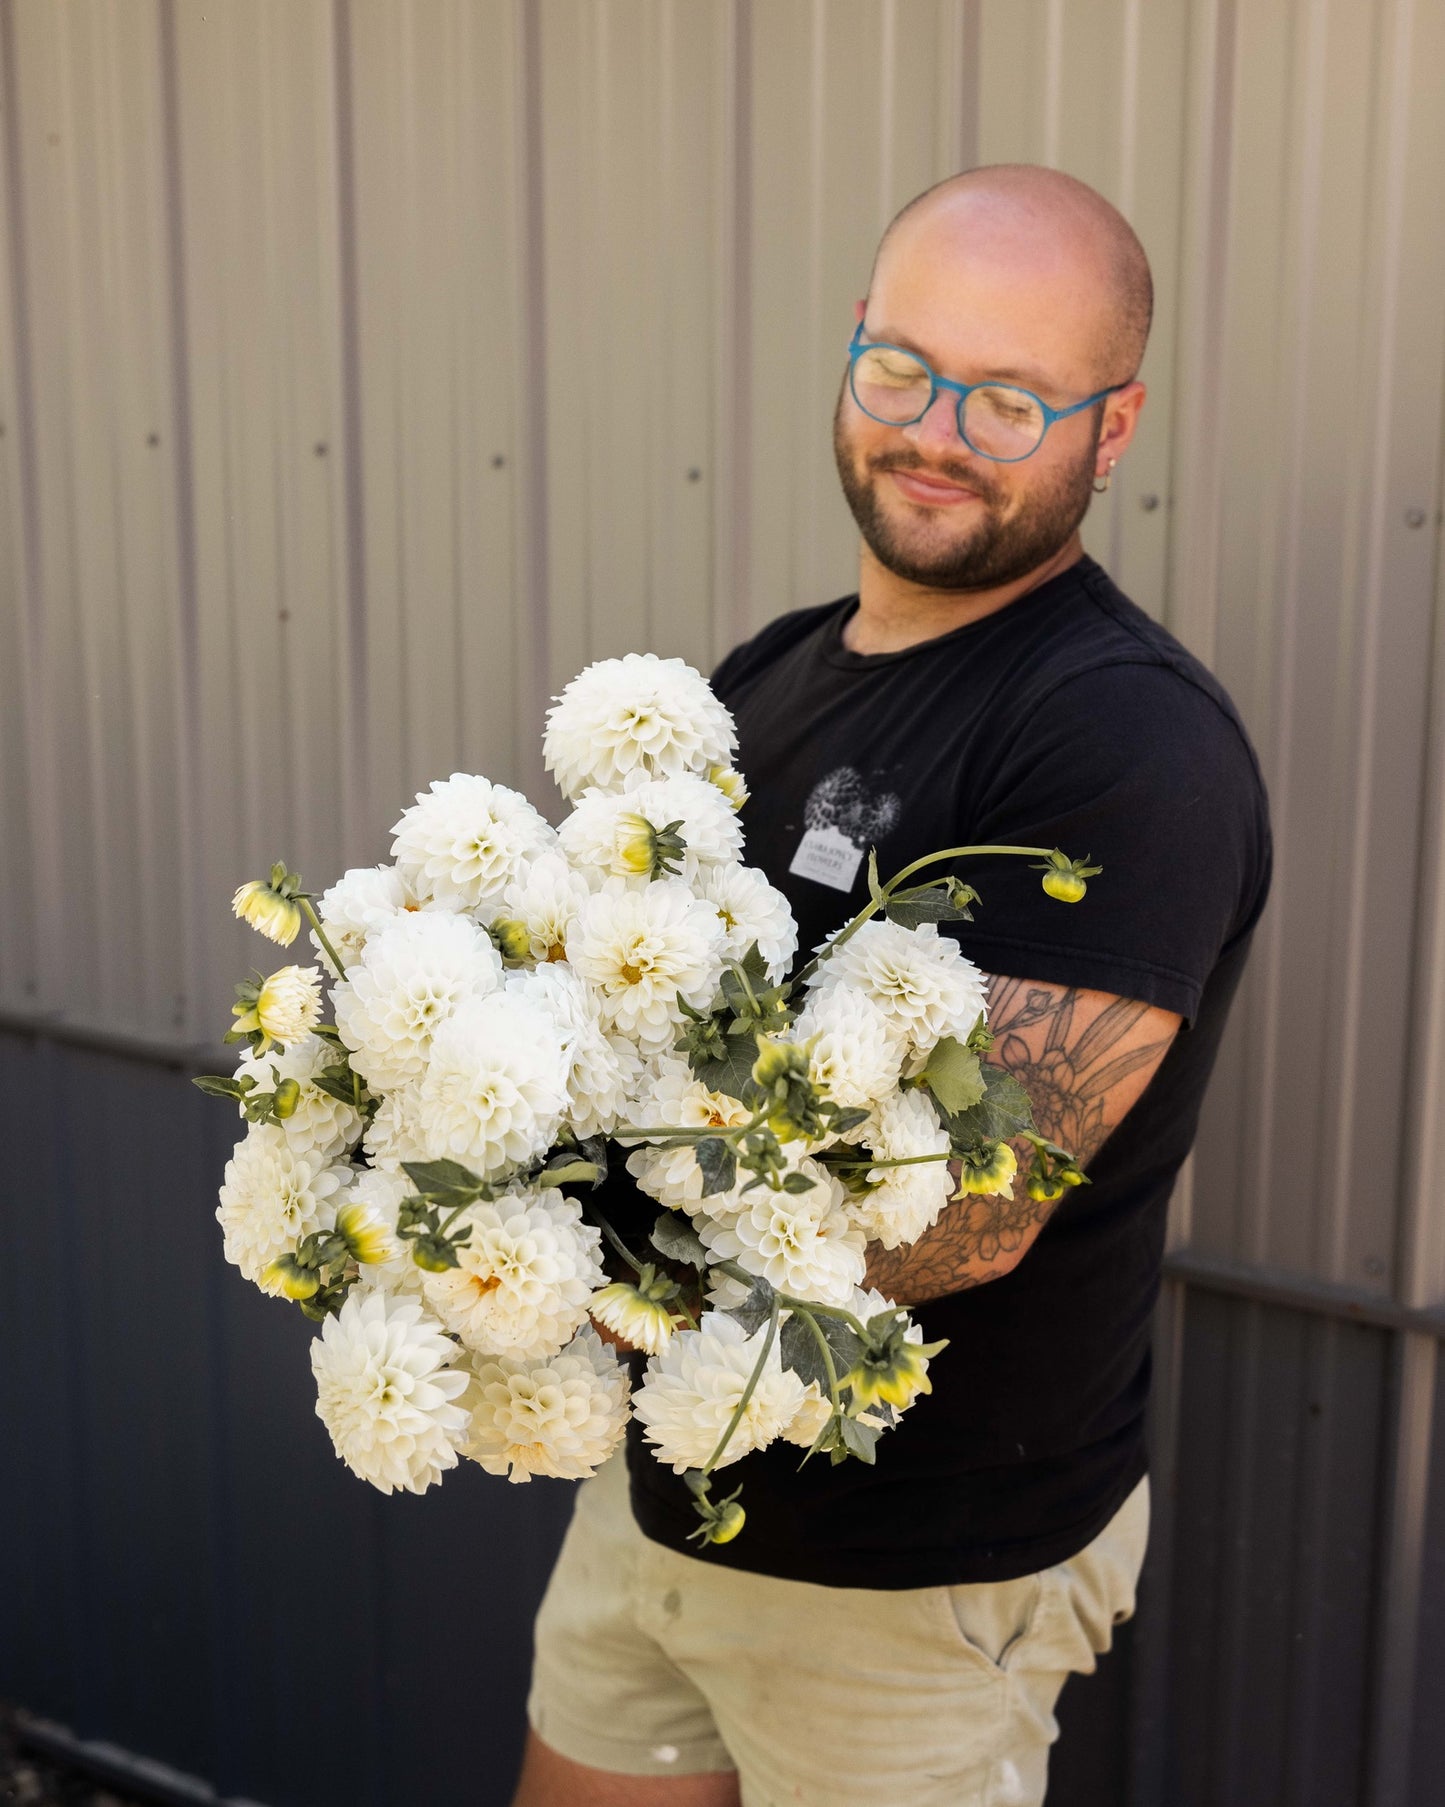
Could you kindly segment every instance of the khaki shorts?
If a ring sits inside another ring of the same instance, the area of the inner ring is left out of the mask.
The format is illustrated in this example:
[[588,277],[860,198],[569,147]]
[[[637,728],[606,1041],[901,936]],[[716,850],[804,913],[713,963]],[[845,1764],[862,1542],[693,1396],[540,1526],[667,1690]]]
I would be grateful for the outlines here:
[[632,1518],[622,1452],[579,1489],[572,1522],[537,1618],[529,1719],[540,1739],[567,1759],[605,1771],[655,1776],[737,1769],[744,1807],[1026,1807],[1044,1800],[1049,1746],[1058,1734],[1053,1708],[1068,1673],[1093,1671],[1117,1624],[1131,1615],[1148,1533],[1149,1483],[1143,1479],[1098,1538],[1071,1560],[1015,1581],[897,1590],[829,1588],[717,1567],[646,1538]]

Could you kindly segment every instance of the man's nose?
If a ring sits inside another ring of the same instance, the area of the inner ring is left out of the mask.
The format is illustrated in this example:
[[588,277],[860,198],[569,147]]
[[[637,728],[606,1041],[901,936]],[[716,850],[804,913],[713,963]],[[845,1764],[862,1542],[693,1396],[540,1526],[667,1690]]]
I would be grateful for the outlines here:
[[958,432],[958,397],[949,391],[940,390],[923,416],[917,421],[902,429],[905,435],[921,449],[955,452],[967,450]]

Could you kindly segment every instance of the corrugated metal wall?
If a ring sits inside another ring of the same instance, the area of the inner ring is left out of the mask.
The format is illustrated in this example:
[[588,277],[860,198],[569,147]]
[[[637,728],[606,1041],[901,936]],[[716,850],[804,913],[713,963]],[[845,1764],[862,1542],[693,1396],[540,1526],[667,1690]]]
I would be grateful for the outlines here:
[[1141,431],[1085,536],[1123,585],[1217,669],[1250,721],[1274,796],[1279,872],[1176,1216],[1160,1342],[1159,1517],[1128,1738],[1136,1803],[1425,1803],[1445,1752],[1428,1697],[1445,1676],[1445,1394],[1435,1386],[1445,1308],[1445,1212],[1437,1201],[1445,1118],[1445,638],[1438,634],[1445,385],[1445,0],[610,0],[0,0],[0,1007],[185,1045],[213,1039],[255,946],[226,914],[230,889],[283,853],[316,884],[386,851],[386,828],[417,787],[460,766],[544,792],[537,738],[545,698],[589,658],[644,645],[706,663],[765,618],[852,587],[855,543],[832,467],[828,428],[852,314],[881,225],[929,180],[974,161],[1042,160],[1084,176],[1129,213],[1151,254],[1159,296]]

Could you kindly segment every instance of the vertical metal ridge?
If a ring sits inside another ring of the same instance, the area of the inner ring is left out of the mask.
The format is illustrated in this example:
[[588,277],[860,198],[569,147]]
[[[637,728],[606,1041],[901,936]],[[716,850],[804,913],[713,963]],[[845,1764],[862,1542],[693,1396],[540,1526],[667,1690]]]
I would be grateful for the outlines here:
[[713,650],[717,656],[753,631],[752,588],[752,133],[752,0],[730,0],[723,85],[722,192],[719,210],[718,255],[724,277],[723,300],[717,320],[717,392],[720,400],[715,427],[714,465],[719,474],[713,527],[715,564]]
[[344,681],[341,686],[343,760],[342,809],[348,845],[367,845],[372,837],[371,815],[375,788],[365,729],[369,691],[368,648],[368,575],[366,565],[366,511],[359,306],[358,245],[351,0],[332,0],[332,27],[338,252],[338,303],[340,315],[340,381],[343,511],[342,547],[345,606]]
[[882,0],[880,23],[879,90],[879,172],[876,230],[881,236],[898,204],[895,198],[895,145],[896,121],[895,95],[898,57],[897,33],[898,25],[897,0]]
[[45,703],[50,649],[45,607],[45,577],[40,504],[28,231],[25,203],[14,0],[0,0],[0,89],[6,147],[6,203],[14,330],[17,457],[23,597],[17,616],[21,631],[22,693],[29,757],[27,789],[31,830],[37,1002],[49,1008],[65,1007],[63,947],[58,937],[56,903],[65,892],[57,831],[65,819],[59,800],[50,713]]
[[[201,692],[198,561],[194,477],[194,440],[191,385],[184,191],[175,0],[160,0],[158,14],[166,263],[172,405],[171,431],[177,566],[177,644],[172,668],[176,678],[175,710],[181,754],[174,771],[183,847],[200,844],[199,776],[203,757],[198,705]],[[183,858],[174,879],[179,896],[184,1007],[181,1025],[189,1036],[197,1036],[204,993],[202,913],[211,901],[201,897],[203,872],[198,861]]]
[[525,611],[525,626],[518,636],[519,692],[523,704],[514,717],[516,761],[526,792],[547,795],[548,785],[538,731],[550,698],[550,599],[547,395],[547,319],[545,231],[545,176],[542,123],[542,57],[540,8],[527,0],[514,0],[518,150],[516,161],[516,213],[519,245],[517,298],[519,390],[518,431],[522,480],[518,485],[518,585]]
[[1062,117],[1065,16],[1064,0],[1046,0],[1044,27],[1044,62],[1042,80],[1042,163],[1053,168],[1060,167],[1062,139]]

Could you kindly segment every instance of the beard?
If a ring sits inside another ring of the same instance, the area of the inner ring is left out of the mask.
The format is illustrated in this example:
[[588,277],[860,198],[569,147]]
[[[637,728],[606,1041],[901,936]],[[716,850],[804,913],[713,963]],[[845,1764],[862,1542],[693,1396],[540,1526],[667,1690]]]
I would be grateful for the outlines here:
[[[864,540],[879,563],[900,578],[931,590],[978,591],[1000,587],[1023,577],[1054,555],[1076,530],[1088,509],[1104,407],[1096,409],[1090,443],[1074,462],[1052,471],[1045,483],[1014,498],[1014,512],[1007,514],[1008,498],[978,466],[954,461],[931,464],[910,447],[871,456],[859,469],[847,440],[844,422],[848,390],[845,377],[834,417],[834,453],[842,489]],[[986,514],[951,540],[943,540],[941,521],[891,519],[879,497],[878,486],[884,472],[921,470],[961,483],[979,496]]]

